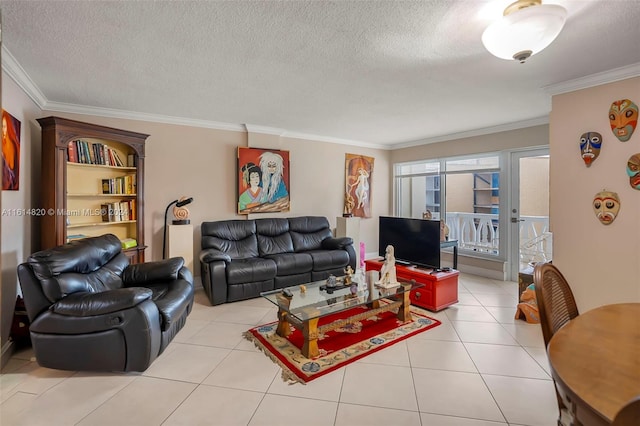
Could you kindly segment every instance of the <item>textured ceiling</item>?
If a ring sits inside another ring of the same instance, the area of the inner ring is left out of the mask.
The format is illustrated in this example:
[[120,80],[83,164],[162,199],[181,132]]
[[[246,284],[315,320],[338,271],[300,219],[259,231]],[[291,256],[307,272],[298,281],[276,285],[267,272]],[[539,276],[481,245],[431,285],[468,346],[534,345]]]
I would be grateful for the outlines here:
[[521,122],[544,120],[550,111],[550,95],[542,88],[640,62],[640,0],[581,1],[544,1],[563,5],[570,12],[564,30],[550,47],[521,64],[492,57],[481,44],[481,33],[510,1],[451,0],[407,1],[2,1],[2,44],[43,96],[48,110],[82,107],[104,108],[104,112],[170,117],[205,123],[260,126],[381,146],[406,146],[413,141]]

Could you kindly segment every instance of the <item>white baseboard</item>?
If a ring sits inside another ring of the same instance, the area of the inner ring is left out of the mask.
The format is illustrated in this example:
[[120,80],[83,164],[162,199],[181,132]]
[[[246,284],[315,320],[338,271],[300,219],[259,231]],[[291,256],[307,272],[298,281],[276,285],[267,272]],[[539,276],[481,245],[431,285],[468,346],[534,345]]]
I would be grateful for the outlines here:
[[506,281],[506,273],[503,271],[492,270],[475,266],[466,265],[462,264],[458,264],[458,271],[469,274],[497,280],[500,281]]
[[0,364],[0,368],[3,368],[9,360],[13,354],[15,347],[14,342],[10,340],[3,344],[2,347],[1,357]]

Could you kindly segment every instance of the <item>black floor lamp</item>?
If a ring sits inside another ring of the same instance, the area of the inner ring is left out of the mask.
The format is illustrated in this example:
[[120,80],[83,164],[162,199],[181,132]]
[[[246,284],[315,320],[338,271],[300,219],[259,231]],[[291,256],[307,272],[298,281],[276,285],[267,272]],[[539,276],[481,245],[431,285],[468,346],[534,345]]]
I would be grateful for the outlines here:
[[[166,259],[166,246],[167,224],[167,216],[169,208],[174,204],[178,207],[182,207],[189,204],[193,202],[193,196],[188,198],[179,200],[177,199],[171,202],[166,208],[164,216],[164,224],[163,247],[163,259]],[[174,221],[174,223],[177,222],[181,224],[189,223],[188,219],[185,220],[187,221],[183,220]]]

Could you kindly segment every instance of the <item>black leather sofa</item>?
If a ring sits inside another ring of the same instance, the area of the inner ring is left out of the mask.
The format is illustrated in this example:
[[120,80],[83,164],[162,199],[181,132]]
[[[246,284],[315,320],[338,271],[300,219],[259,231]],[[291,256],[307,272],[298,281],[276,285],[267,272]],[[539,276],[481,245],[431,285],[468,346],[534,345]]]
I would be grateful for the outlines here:
[[166,347],[184,325],[192,307],[194,298],[193,279],[182,258],[174,258],[162,261],[130,265],[127,257],[121,250],[121,242],[115,235],[106,235],[84,239],[32,254],[24,264],[18,265],[18,275],[30,324],[30,335],[37,362],[44,367],[67,370],[112,371],[144,371]]
[[290,218],[270,218],[251,220],[233,220],[210,222],[203,222],[201,228],[202,237],[200,258],[202,285],[212,305],[258,297],[261,292],[325,279],[332,274],[336,276],[344,275],[344,270],[349,264],[355,271],[356,265],[356,257],[352,239],[348,237],[334,238],[326,218],[315,216],[305,216]]

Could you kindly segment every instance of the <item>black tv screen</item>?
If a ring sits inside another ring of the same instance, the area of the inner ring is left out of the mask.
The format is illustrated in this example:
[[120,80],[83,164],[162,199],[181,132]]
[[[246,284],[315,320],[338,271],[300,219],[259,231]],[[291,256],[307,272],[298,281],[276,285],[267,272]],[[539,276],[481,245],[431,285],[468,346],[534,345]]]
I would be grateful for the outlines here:
[[386,248],[389,244],[394,247],[394,254],[397,261],[414,265],[440,269],[440,221],[406,218],[380,216],[379,221],[379,255],[384,257]]

